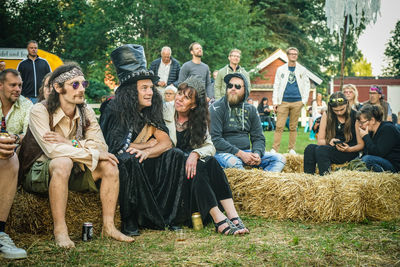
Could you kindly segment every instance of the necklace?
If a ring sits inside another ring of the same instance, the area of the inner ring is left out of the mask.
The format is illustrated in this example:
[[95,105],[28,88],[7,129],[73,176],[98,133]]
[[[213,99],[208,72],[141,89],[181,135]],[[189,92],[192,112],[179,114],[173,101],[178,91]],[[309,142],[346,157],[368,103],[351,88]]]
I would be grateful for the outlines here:
[[182,121],[184,122],[179,122],[178,119],[177,113],[175,117],[175,122],[176,130],[178,131],[182,131],[186,129],[188,124],[188,120]]

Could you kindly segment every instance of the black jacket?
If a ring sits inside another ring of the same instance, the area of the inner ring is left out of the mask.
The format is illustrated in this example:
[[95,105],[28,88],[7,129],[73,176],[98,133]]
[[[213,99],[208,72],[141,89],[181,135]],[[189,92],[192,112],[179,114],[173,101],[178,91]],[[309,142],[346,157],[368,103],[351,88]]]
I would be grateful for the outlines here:
[[52,71],[49,64],[46,60],[41,58],[38,55],[34,62],[29,58],[26,59],[20,62],[17,68],[21,75],[22,81],[23,81],[21,94],[26,97],[37,97],[39,93],[39,89],[42,83],[44,76],[48,73]]
[[[170,70],[168,78],[167,85],[173,84],[176,87],[178,87],[178,81],[180,69],[180,64],[177,60],[172,57],[171,58],[171,63]],[[161,58],[159,58],[155,60],[150,64],[150,70],[152,70],[156,76],[157,74],[158,76],[158,70],[161,62]],[[156,84],[158,81],[157,79],[157,81]]]
[[395,168],[399,173],[400,169],[400,131],[390,122],[382,122],[373,136],[371,132],[363,137],[364,143],[365,141],[364,153],[368,155],[372,155],[384,158],[391,162]]

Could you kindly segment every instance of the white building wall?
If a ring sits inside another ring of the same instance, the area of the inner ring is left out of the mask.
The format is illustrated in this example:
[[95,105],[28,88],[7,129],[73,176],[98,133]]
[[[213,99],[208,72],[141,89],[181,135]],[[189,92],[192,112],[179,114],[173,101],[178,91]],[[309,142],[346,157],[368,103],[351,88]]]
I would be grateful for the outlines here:
[[392,109],[392,112],[396,114],[397,115],[400,110],[400,85],[390,85],[392,86],[387,86],[387,90],[388,96],[387,95],[388,102],[389,102]]

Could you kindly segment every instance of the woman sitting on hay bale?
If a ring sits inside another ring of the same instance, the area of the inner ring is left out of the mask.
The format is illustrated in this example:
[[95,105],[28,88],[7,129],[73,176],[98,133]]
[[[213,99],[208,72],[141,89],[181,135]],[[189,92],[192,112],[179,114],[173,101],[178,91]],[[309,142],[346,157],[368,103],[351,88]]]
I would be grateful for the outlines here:
[[[214,222],[216,230],[221,234],[232,235],[250,233],[244,225],[239,216],[235,208],[230,187],[225,174],[218,162],[213,156],[215,153],[215,148],[208,132],[209,116],[204,85],[202,81],[192,76],[179,85],[177,93],[175,97],[175,102],[165,103],[164,112],[164,120],[169,130],[169,134],[171,139],[176,146],[184,152],[187,157],[185,169],[187,182],[190,186],[190,201],[191,205],[190,209],[194,212],[199,210],[204,222],[206,222],[210,214]],[[228,218],[218,209],[221,204],[227,214]]]
[[357,157],[359,151],[363,149],[364,143],[360,135],[358,123],[356,119],[356,112],[349,105],[349,103],[345,96],[342,92],[335,92],[330,97],[328,105],[328,111],[322,115],[317,144],[311,144],[307,146],[304,152],[304,172],[307,173],[314,174],[316,170],[316,164],[318,164],[319,174],[323,175],[329,172],[331,164],[342,164],[351,160]]
[[383,111],[380,106],[372,105],[364,105],[357,115],[358,122],[360,126],[360,134],[365,143],[365,154],[362,158],[362,161],[366,163],[367,168],[377,172],[387,171],[394,172],[400,172],[400,132],[393,123],[386,121],[382,121],[383,117]]

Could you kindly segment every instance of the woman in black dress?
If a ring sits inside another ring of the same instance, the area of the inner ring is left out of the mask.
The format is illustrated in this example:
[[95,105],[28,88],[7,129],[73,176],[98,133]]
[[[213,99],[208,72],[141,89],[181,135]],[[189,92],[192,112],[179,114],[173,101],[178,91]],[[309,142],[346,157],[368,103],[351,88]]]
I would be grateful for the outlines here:
[[[179,85],[175,99],[175,103],[167,103],[164,107],[164,119],[169,130],[171,139],[175,145],[187,155],[185,166],[185,173],[186,183],[190,185],[190,207],[192,212],[199,211],[205,224],[210,214],[218,232],[224,234],[244,234],[249,232],[241,220],[235,208],[230,187],[225,174],[217,161],[213,156],[215,154],[215,150],[208,132],[209,118],[204,85],[200,80],[192,76]],[[225,210],[226,216],[224,214],[221,209]]]

